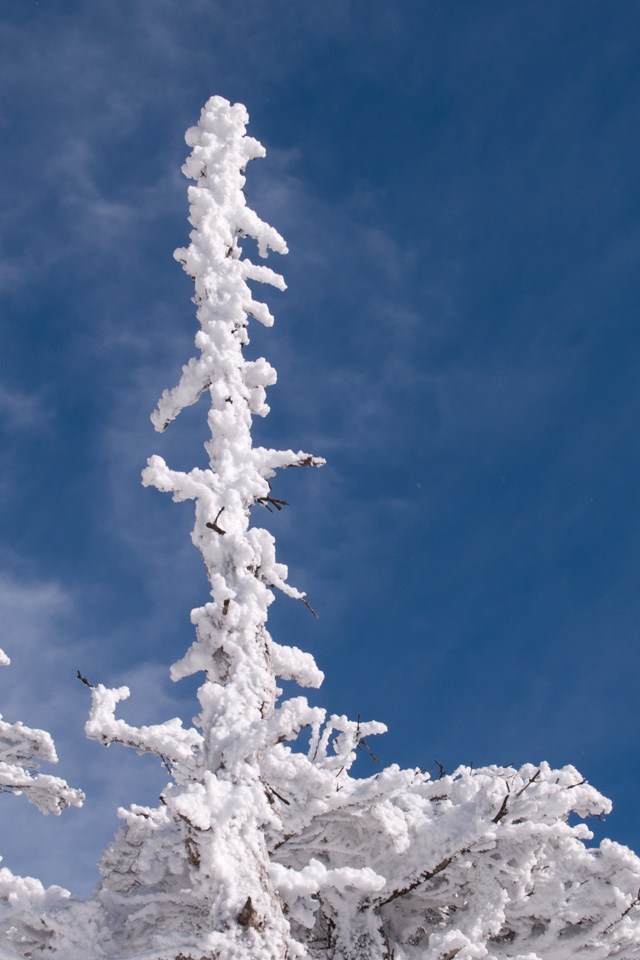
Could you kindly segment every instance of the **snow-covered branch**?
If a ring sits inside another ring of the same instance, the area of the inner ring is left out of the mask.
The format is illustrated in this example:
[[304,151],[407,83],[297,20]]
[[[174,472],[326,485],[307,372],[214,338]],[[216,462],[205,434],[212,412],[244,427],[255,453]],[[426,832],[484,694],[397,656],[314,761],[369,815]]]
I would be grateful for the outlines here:
[[[45,814],[51,813],[58,814],[70,806],[82,806],[84,795],[81,790],[70,787],[63,779],[38,772],[41,761],[56,764],[58,760],[53,741],[49,733],[43,730],[30,728],[19,721],[13,723],[5,722],[0,716],[0,792],[23,795]],[[9,665],[9,658],[0,650],[0,666]]]

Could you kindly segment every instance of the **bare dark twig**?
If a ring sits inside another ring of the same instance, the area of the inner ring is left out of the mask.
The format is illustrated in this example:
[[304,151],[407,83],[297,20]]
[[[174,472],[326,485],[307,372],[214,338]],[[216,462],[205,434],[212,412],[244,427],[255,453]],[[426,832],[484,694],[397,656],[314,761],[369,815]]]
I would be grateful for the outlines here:
[[260,779],[266,791],[279,799],[283,803],[289,807],[291,802],[284,797],[262,778]]
[[296,835],[292,833],[290,834],[285,834],[284,838],[280,841],[274,845],[273,849],[276,850],[293,837]]
[[363,738],[358,741],[358,749],[364,747],[369,754],[371,758],[374,762],[381,763],[383,762],[376,757],[366,741],[367,740]]
[[290,464],[283,465],[289,467],[323,466],[326,462],[323,458],[315,457],[310,455]]
[[501,806],[497,814],[492,820],[492,822],[497,824],[508,812],[508,795],[505,795]]
[[506,815],[508,811],[508,800],[510,795],[508,785],[507,786],[507,792],[503,800],[500,808],[498,812],[492,820],[493,823],[499,823]]
[[268,495],[265,497],[260,497],[256,499],[256,503],[259,503],[271,512],[273,512],[270,505],[273,505],[277,511],[281,511],[282,506],[289,505],[288,501],[272,497]]
[[188,836],[185,840],[185,846],[187,854],[187,859],[190,865],[197,867],[200,866],[200,856],[197,844],[192,837]]
[[541,769],[539,768],[535,773],[528,781],[515,795],[516,798],[520,796],[529,786],[537,780],[541,773]]
[[636,906],[640,905],[640,889],[636,897],[621,915],[621,916],[607,926],[603,931],[604,934],[608,933],[613,926],[622,921],[627,914]]
[[315,611],[304,597],[299,598],[303,604],[308,608],[315,618],[317,620],[319,620],[319,617]]
[[207,528],[212,529],[220,535],[223,535],[227,532],[219,526],[218,523],[221,513],[225,510],[223,505],[218,512],[217,516],[213,522],[207,522],[206,525]]
[[453,855],[443,860],[431,871],[426,871],[404,888],[395,891],[384,899],[377,901],[363,904],[362,909],[366,909],[370,907],[379,908],[411,892],[423,883],[433,878],[446,869],[451,863],[457,854]]
[[161,760],[164,767],[166,768],[170,775],[173,775],[173,770],[170,764],[168,758],[161,754],[159,754]]

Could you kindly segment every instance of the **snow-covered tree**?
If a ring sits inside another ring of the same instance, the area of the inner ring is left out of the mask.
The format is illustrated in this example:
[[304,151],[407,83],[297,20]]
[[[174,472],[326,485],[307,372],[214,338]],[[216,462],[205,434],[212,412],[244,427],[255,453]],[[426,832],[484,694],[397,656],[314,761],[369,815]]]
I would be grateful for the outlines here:
[[[278,678],[317,688],[323,678],[311,655],[272,640],[265,625],[275,589],[305,603],[305,595],[287,583],[287,568],[276,561],[273,536],[250,522],[254,505],[283,505],[269,484],[279,469],[323,464],[309,453],[253,447],[250,432],[252,415],[266,415],[265,388],[276,380],[267,360],[245,360],[249,316],[268,326],[274,321],[266,305],[254,299],[247,280],[285,288],[280,275],[244,256],[242,239],[255,238],[260,255],[288,252],[282,237],[247,207],[243,191],[245,165],[265,150],[245,133],[246,109],[214,96],[186,137],[192,151],[182,171],[196,183],[189,188],[191,243],[174,254],[194,281],[199,329],[195,342],[201,355],[185,364],[178,387],[164,393],[152,420],[159,431],[208,391],[209,467],[180,473],[152,456],[142,482],[195,504],[194,543],[202,554],[211,584],[211,599],[192,613],[197,639],[171,672],[173,679],[202,672],[198,717],[188,729],[178,720],[137,728],[115,717],[116,705],[130,695],[127,688],[94,687],[87,735],[106,744],[121,743],[159,756],[172,775],[156,809],[138,806],[118,811],[124,823],[100,861],[101,881],[90,899],[76,902],[57,887],[47,892],[15,877],[2,922],[0,956],[86,960],[290,960],[307,957],[334,960],[467,960],[474,958],[545,960],[640,958],[640,860],[626,848],[607,840],[593,848],[584,818],[608,812],[610,804],[571,767],[553,771],[546,763],[521,767],[460,768],[435,780],[423,771],[392,765],[363,780],[350,773],[359,748],[384,725],[329,715],[302,697],[283,698]],[[307,728],[307,749],[297,738]]]

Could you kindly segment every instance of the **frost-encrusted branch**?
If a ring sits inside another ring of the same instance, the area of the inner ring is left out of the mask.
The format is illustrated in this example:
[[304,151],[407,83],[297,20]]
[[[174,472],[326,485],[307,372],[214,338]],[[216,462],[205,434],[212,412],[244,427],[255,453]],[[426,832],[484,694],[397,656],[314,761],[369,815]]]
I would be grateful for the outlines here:
[[[71,787],[63,779],[38,772],[41,761],[56,764],[58,760],[53,741],[49,733],[39,729],[33,729],[20,722],[8,723],[0,717],[0,792],[23,795],[45,814],[51,813],[58,814],[70,806],[82,806],[84,795],[82,791]],[[4,652],[0,650],[0,666],[8,665],[10,661]]]
[[149,752],[177,763],[191,761],[196,752],[202,745],[203,737],[195,728],[184,729],[178,717],[157,725],[134,727],[122,720],[115,718],[115,707],[118,702],[128,699],[130,692],[126,686],[110,690],[101,684],[92,688],[92,707],[89,718],[85,725],[85,731],[88,738],[98,740],[106,746],[116,743],[133,747],[141,753]]
[[[24,796],[44,814],[60,815],[61,811],[71,806],[81,807],[85,798],[82,791],[71,787],[63,779],[38,772],[41,762],[57,763],[58,759],[52,738],[48,732],[28,727],[21,722],[9,723],[0,718],[0,792]],[[54,909],[61,904],[67,909],[69,892],[55,885],[46,890],[38,879],[14,875],[6,866],[0,870],[0,904],[8,905],[3,917],[0,908],[0,960],[14,960],[35,955],[35,948],[45,947],[49,938],[43,915],[46,910]],[[0,666],[7,666],[11,662],[4,652],[0,649]],[[14,940],[15,952],[9,946]]]

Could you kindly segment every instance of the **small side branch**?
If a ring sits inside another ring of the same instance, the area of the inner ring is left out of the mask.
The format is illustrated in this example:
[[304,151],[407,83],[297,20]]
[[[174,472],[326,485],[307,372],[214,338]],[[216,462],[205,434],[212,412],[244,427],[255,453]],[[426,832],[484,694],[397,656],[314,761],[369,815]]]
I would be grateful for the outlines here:
[[171,766],[167,757],[162,754],[158,754],[161,760],[163,765],[172,777],[173,775],[173,770]]
[[319,617],[315,611],[304,597],[299,598],[303,604],[308,608],[315,618],[317,620],[319,620]]
[[386,898],[369,904],[364,904],[365,909],[370,906],[377,908],[382,907],[395,900],[410,893],[422,884],[433,878],[445,870],[451,863],[457,854],[453,855],[441,861],[433,870],[425,872],[405,887],[395,891]]
[[267,798],[271,804],[273,801],[274,796],[287,806],[290,806],[290,801],[284,797],[261,777],[260,780],[264,787],[267,794]]
[[630,911],[640,904],[640,889],[636,897],[621,915],[621,916],[609,924],[603,931],[604,934],[606,934],[616,925],[622,921],[624,917],[628,915]]
[[222,506],[218,512],[214,521],[206,523],[206,527],[213,530],[219,534],[223,535],[227,532],[218,525],[218,521],[221,515],[225,508]]
[[507,793],[504,798],[502,802],[501,806],[498,812],[492,820],[492,822],[496,824],[500,822],[506,815],[508,811],[508,803],[509,793]]
[[364,738],[360,736],[361,722],[360,714],[358,714],[357,721],[356,735],[357,743],[357,748],[360,749],[363,747],[366,749],[370,756],[373,761],[379,763],[383,763],[375,755]]
[[319,467],[325,465],[326,461],[322,458],[309,455],[295,462],[285,465],[287,468],[292,467],[301,467],[314,466]]
[[271,512],[273,512],[271,505],[275,507],[277,511],[281,511],[282,507],[289,505],[288,501],[280,499],[268,495],[265,497],[260,497],[256,499],[256,503],[259,503]]
[[[515,795],[515,797],[519,797],[527,788],[537,780],[541,773],[541,769],[539,768],[535,773],[528,781]],[[586,781],[582,781],[583,783]],[[571,785],[576,786],[577,785]]]
[[358,749],[364,747],[373,761],[377,763],[383,763],[379,758],[377,758],[367,743],[366,739],[362,738],[358,744]]
[[[510,796],[510,788],[508,783],[506,783],[507,792],[497,813],[492,819],[493,824],[497,824],[508,814],[508,804]],[[514,794],[514,799],[520,797],[525,791],[530,786],[537,781],[541,773],[541,768],[539,768],[520,789]]]

